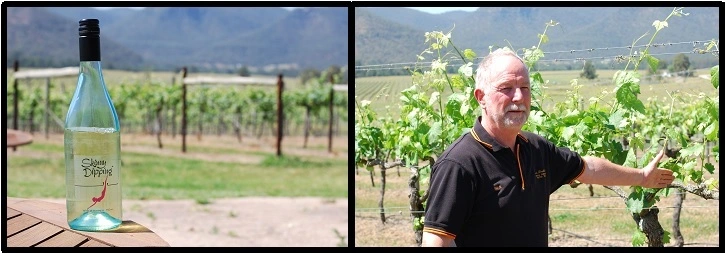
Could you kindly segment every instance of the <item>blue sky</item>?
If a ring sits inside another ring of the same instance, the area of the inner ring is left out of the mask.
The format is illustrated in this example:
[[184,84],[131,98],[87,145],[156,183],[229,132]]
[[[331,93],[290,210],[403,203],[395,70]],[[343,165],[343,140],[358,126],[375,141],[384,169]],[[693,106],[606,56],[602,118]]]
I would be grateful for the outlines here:
[[[479,7],[406,7],[429,13],[436,14],[442,13],[445,12],[457,10],[470,11],[474,11]],[[96,7],[94,8],[101,9],[106,9],[115,8],[113,7]],[[134,7],[134,9],[140,8],[138,7]],[[139,7],[142,8],[144,7]]]
[[469,11],[474,11],[479,7],[406,7],[429,13],[433,14],[437,14],[445,12],[458,10]]
[[[142,9],[146,7],[92,7],[94,8],[104,10],[116,8],[125,8],[138,9]],[[292,9],[295,7],[281,7],[284,8],[288,9]]]
[[[93,7],[91,8],[101,9],[99,10],[104,10],[118,8],[125,8],[127,7]],[[142,9],[145,7],[129,7],[127,8],[135,9]]]

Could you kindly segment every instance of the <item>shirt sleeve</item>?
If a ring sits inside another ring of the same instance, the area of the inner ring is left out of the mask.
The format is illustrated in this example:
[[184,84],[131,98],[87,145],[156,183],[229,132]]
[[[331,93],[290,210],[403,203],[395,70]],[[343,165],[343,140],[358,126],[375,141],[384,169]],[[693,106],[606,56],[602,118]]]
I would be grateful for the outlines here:
[[553,168],[550,172],[553,176],[551,180],[552,185],[550,194],[555,191],[563,185],[572,182],[582,174],[584,170],[585,163],[582,157],[577,153],[567,148],[553,146],[555,145],[549,142],[551,153],[549,162],[550,162],[549,168]]
[[460,164],[449,160],[440,160],[433,166],[430,179],[430,185],[425,213],[425,219],[423,231],[444,236],[455,238],[462,230],[465,219],[469,216],[470,210],[472,206],[474,187],[472,178]]

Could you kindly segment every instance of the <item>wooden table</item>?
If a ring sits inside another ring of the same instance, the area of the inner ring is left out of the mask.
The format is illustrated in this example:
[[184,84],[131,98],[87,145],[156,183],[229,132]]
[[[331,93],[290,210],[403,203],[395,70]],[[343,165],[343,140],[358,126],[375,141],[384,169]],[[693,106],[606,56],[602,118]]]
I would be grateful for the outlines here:
[[7,197],[7,212],[6,216],[7,222],[7,247],[14,247],[166,247],[171,246],[155,233],[142,225],[131,221],[124,221],[120,227],[112,231],[100,232],[89,232],[73,230],[68,227],[65,204],[61,204],[38,200]]
[[32,143],[33,138],[32,135],[26,132],[21,131],[12,129],[6,129],[7,131],[6,138],[7,136],[7,141],[6,148],[12,147],[14,148],[18,146],[24,145]]

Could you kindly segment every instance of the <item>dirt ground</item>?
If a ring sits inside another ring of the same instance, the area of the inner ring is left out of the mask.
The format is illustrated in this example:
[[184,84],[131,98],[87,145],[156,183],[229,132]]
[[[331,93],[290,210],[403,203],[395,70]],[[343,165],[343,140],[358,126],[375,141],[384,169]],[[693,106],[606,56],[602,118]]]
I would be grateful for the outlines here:
[[[208,204],[199,204],[192,200],[123,200],[123,220],[130,220],[142,225],[156,233],[173,247],[331,247],[348,246],[348,202],[347,198],[329,199],[306,197],[298,198],[276,197],[247,197],[245,198],[217,199]],[[65,203],[65,199],[43,199],[50,202]]]
[[[349,239],[348,228],[349,221],[348,198],[288,197],[245,197],[243,198],[213,199],[209,204],[200,204],[193,200],[123,200],[123,220],[130,220],[142,225],[155,232],[173,247],[347,247]],[[153,135],[125,134],[122,138],[122,150],[153,154],[163,157],[192,157],[203,160],[235,162],[245,164],[257,164],[262,160],[262,156],[248,154],[260,151],[271,153],[275,152],[275,138],[267,136],[262,138],[246,137],[241,144],[234,138],[226,136],[205,135],[200,141],[195,135],[186,137],[188,148],[233,148],[241,150],[243,154],[214,154],[190,151],[185,154],[180,153],[180,137],[163,136],[164,149],[155,148],[157,141]],[[283,139],[283,153],[287,154],[328,159],[347,159],[348,141],[347,136],[336,136],[333,141],[333,153],[327,153],[328,138],[324,137],[310,137],[307,149],[303,148],[304,137],[290,136]],[[63,153],[49,155],[47,152],[35,152],[21,147],[16,151],[7,148],[8,154],[35,157],[47,157],[53,159],[63,159]],[[44,143],[49,142],[62,143],[63,134],[51,134],[47,140],[41,133],[35,133],[33,143]],[[43,199],[52,202],[65,203],[65,199]]]
[[[401,212],[400,214],[386,215],[386,225],[381,223],[379,215],[360,214],[356,214],[354,219],[355,229],[355,237],[356,247],[392,247],[417,247],[412,229],[409,213],[405,212]],[[632,247],[630,238],[611,238],[605,234],[599,234],[595,235],[589,231],[582,233],[553,228],[552,233],[549,237],[548,247],[625,247],[630,248]],[[719,247],[719,235],[714,238],[686,238],[684,247]],[[670,244],[665,247],[672,247]]]
[[[387,212],[385,216],[386,223],[382,224],[378,209],[372,210],[368,208],[356,208],[354,219],[355,247],[417,247],[411,221],[410,213],[407,208],[401,208],[389,206],[385,207],[395,211]],[[612,224],[603,224],[599,225],[594,221],[586,221],[582,225],[565,227],[564,225],[554,224],[548,243],[548,247],[624,247],[631,248],[631,235],[613,234]],[[683,205],[681,217],[685,247],[719,247],[719,233],[703,235],[696,234],[691,230],[703,229],[710,224],[691,225],[700,222],[718,221],[719,213],[719,200],[706,200],[689,193]],[[611,215],[603,210],[621,208],[622,204],[620,197],[606,198],[601,196],[611,194],[609,190],[597,185],[594,189],[597,197],[579,200],[581,196],[562,190],[552,194],[552,203],[556,202],[556,209],[589,210],[601,212],[603,216]],[[400,186],[406,184],[410,173],[404,173],[399,176],[393,170],[386,178],[386,188],[385,199],[407,199],[407,189]],[[671,225],[668,221],[672,216],[675,203],[674,197],[670,196],[661,200],[660,221],[666,230],[671,231]],[[357,185],[355,197],[367,201],[372,198],[379,199],[379,190],[359,190]],[[355,178],[357,184],[364,185],[360,189],[371,187],[367,172],[362,172]],[[719,168],[712,177],[719,180]],[[684,225],[690,223],[689,232]],[[671,242],[664,247],[674,247]],[[380,179],[377,175],[375,179],[378,184]],[[581,191],[588,191],[584,186]],[[587,217],[585,213],[580,217]],[[717,169],[720,165],[715,163]]]

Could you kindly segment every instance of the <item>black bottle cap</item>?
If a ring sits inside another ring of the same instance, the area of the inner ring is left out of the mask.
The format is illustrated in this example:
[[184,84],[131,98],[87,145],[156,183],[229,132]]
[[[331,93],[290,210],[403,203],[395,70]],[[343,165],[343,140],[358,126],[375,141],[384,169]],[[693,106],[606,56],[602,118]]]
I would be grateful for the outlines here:
[[81,19],[79,22],[79,45],[80,61],[100,61],[100,34],[99,19]]
[[79,21],[79,34],[80,36],[99,37],[100,34],[99,21],[98,19],[83,19]]

